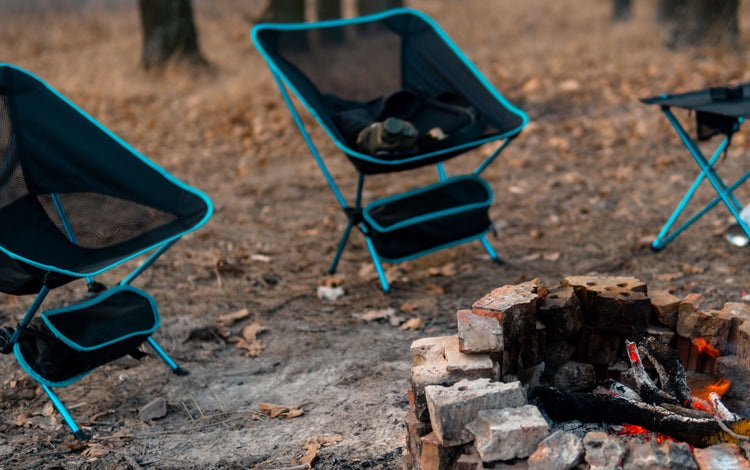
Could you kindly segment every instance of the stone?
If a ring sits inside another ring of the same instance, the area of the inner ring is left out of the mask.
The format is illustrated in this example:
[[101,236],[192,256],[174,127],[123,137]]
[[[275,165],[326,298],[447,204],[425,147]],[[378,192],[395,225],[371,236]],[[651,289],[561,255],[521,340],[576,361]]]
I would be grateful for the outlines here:
[[583,325],[583,314],[579,300],[572,287],[559,287],[550,289],[544,301],[539,306],[537,313],[538,319],[548,328],[548,335],[568,338],[579,332]]
[[701,307],[706,301],[704,295],[693,293],[685,297],[678,307],[678,320],[675,328],[678,335],[687,338],[692,338],[692,333],[698,317],[697,313],[702,312]]
[[453,470],[458,457],[463,453],[463,446],[447,446],[443,445],[434,432],[433,432],[421,438],[422,451],[419,462],[421,470]]
[[680,442],[671,440],[667,440],[658,446],[662,452],[666,468],[677,470],[697,470],[698,467],[693,457],[692,449],[690,445],[684,442]]
[[499,365],[493,362],[487,354],[462,354],[458,349],[458,336],[448,336],[418,339],[413,342],[410,349],[413,364],[411,382],[410,404],[420,422],[429,420],[424,388],[429,385],[451,385],[461,380],[482,378],[495,379],[499,376]]
[[737,331],[736,350],[736,354],[740,361],[749,366],[750,366],[750,322],[745,322],[738,326]]
[[647,335],[653,337],[663,343],[669,345],[672,341],[675,336],[674,330],[666,327],[652,325],[647,328]]
[[525,405],[520,407],[499,409],[486,409],[479,411],[477,418],[467,425],[467,429],[474,435],[474,445],[483,461],[507,460],[527,457],[533,453],[540,443],[549,433],[548,424],[537,407],[533,405]]
[[600,432],[589,432],[583,439],[583,444],[585,451],[585,460],[590,466],[590,470],[614,470],[618,469],[622,460],[626,453],[626,449],[624,445],[618,438],[599,431]]
[[502,326],[499,319],[493,316],[475,314],[472,310],[457,310],[457,317],[459,345],[459,350],[464,353],[484,353],[501,352],[503,349],[503,337]]
[[167,415],[167,404],[165,399],[161,397],[158,397],[139,409],[139,417],[142,421],[146,421],[161,418]]
[[560,430],[558,430],[547,437],[541,442],[535,451],[528,459],[529,470],[567,470],[572,468],[579,464],[583,459],[584,450],[582,440],[574,434]]
[[572,359],[574,354],[576,351],[576,347],[568,342],[567,340],[559,338],[548,338],[544,351],[545,373],[545,377],[551,377],[557,369],[558,369],[564,364]]
[[725,469],[740,470],[750,469],[750,462],[744,457],[740,448],[735,444],[719,444],[703,448],[694,448],[693,455],[699,470],[721,470]]
[[448,446],[454,446],[471,442],[473,435],[465,429],[466,424],[474,420],[480,410],[522,406],[526,404],[526,395],[520,382],[507,383],[491,382],[487,379],[478,379],[474,380],[462,380],[449,387],[434,385],[425,386],[425,392],[430,421],[434,433],[442,444]]
[[475,449],[471,449],[466,453],[462,455],[457,459],[456,464],[456,470],[484,470],[485,468],[481,459],[478,455]]
[[558,369],[554,376],[553,381],[555,387],[561,390],[571,392],[581,391],[593,386],[596,380],[595,370],[593,364],[573,361],[570,361]]
[[651,289],[648,294],[651,302],[652,312],[657,321],[662,325],[672,329],[676,326],[679,307],[681,300],[677,297],[671,294],[667,290]]
[[740,401],[744,401],[750,399],[750,370],[747,363],[739,360],[738,356],[732,355],[727,355],[717,358],[715,371],[717,376],[729,379],[731,382],[723,397]]
[[633,277],[585,276],[570,276],[563,279],[561,287],[572,287],[580,301],[585,323],[599,330],[614,331],[631,337],[636,336],[645,331],[648,326],[651,313],[651,302],[647,294],[646,284]]

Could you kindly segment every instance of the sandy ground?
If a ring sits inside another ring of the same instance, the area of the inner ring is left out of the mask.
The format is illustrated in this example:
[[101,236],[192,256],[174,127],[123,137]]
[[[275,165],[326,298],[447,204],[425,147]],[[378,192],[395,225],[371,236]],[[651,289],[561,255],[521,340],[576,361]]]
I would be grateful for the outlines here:
[[[484,174],[496,194],[490,213],[500,236],[490,241],[507,264],[491,264],[477,242],[390,267],[393,293],[385,296],[373,276],[363,238],[355,233],[334,277],[325,274],[346,221],[296,129],[266,66],[250,41],[249,30],[264,1],[194,2],[201,46],[212,67],[209,73],[173,67],[161,74],[146,74],[138,68],[141,38],[135,1],[105,8],[90,2],[80,9],[0,15],[0,58],[38,75],[155,162],[211,197],[217,212],[204,228],[187,236],[135,283],[156,297],[164,322],[154,337],[192,374],[184,378],[172,376],[158,360],[121,360],[106,366],[58,393],[94,438],[85,445],[76,444],[41,392],[8,356],[0,364],[0,468],[281,468],[299,465],[307,444],[328,437],[313,468],[401,468],[411,343],[419,337],[456,334],[455,313],[495,287],[538,277],[552,287],[565,276],[592,273],[636,276],[653,288],[667,289],[678,296],[701,291],[713,307],[739,300],[750,287],[747,250],[729,245],[721,234],[729,223],[726,209],[715,208],[658,254],[647,248],[698,172],[660,111],[637,101],[645,96],[749,79],[747,34],[742,34],[739,50],[706,49],[670,51],[661,46],[663,34],[653,20],[652,2],[638,1],[632,22],[611,24],[608,1],[588,2],[585,9],[575,0],[484,1],[474,0],[414,0],[407,3],[433,16],[505,96],[528,113],[533,122]],[[250,358],[234,342],[190,332],[218,326],[220,316],[247,309],[248,316],[221,330],[231,339],[256,322],[262,329],[260,355]],[[432,181],[435,172],[418,170],[406,176],[371,178],[365,196],[370,199]],[[354,171],[318,129],[312,132],[346,194],[354,193]],[[720,168],[727,178],[745,171],[749,141],[739,132]],[[367,321],[356,315],[390,308],[403,321],[421,318],[421,330],[402,329],[398,322]],[[0,318],[12,325],[32,299],[0,296]],[[138,410],[159,396],[168,401],[166,417],[145,422],[138,419]],[[257,410],[261,402],[303,409],[301,417],[267,417]],[[336,301],[318,299],[315,287],[335,279],[347,293]],[[59,306],[81,294],[83,284],[73,283],[52,296],[45,307]],[[450,174],[473,169],[486,148],[447,166]],[[708,188],[695,195],[696,205],[714,198]],[[122,271],[101,278],[113,284]],[[741,26],[750,17],[743,3]],[[740,188],[736,195],[745,202],[748,192]]]

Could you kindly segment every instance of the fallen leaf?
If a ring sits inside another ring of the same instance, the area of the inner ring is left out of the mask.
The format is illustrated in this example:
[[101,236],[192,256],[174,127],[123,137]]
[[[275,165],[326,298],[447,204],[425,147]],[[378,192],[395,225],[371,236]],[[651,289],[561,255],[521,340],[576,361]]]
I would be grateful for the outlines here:
[[680,272],[675,272],[677,273],[664,273],[655,275],[654,278],[657,280],[666,282],[681,278],[684,274]]
[[412,302],[406,302],[399,308],[401,312],[408,314],[409,314],[417,310],[419,310],[420,306],[418,303]]
[[112,449],[106,446],[96,443],[88,443],[86,449],[82,451],[82,455],[92,458],[99,458],[107,455],[111,453]]
[[560,253],[558,252],[552,252],[550,253],[546,253],[543,255],[543,259],[547,261],[557,261],[560,257]]
[[364,321],[386,321],[393,326],[399,326],[403,321],[403,319],[397,315],[395,309],[391,308],[386,309],[372,310],[362,313],[356,313],[352,315]]
[[319,437],[309,442],[301,447],[306,450],[305,455],[299,459],[300,463],[308,466],[308,470],[312,468],[312,464],[316,461],[320,448],[330,446],[339,442],[344,438],[339,434],[333,434],[335,435],[324,437]]
[[285,418],[294,418],[302,415],[303,411],[301,407],[295,406],[286,406],[267,403],[259,403],[258,410],[263,414],[272,418],[280,417]]
[[453,276],[457,273],[457,269],[454,263],[448,263],[440,267],[432,267],[428,269],[428,274],[431,276],[441,276],[448,277]]
[[411,331],[419,330],[423,328],[424,320],[420,317],[416,317],[411,319],[410,319],[401,325],[401,329]]
[[445,290],[441,287],[431,283],[429,283],[425,285],[425,291],[429,294],[437,295],[441,295],[445,294]]
[[265,346],[257,339],[257,335],[268,330],[268,327],[262,327],[256,320],[255,322],[243,328],[241,335],[237,342],[236,346],[239,348],[248,350],[245,354],[248,357],[255,357],[259,356]]
[[218,317],[217,322],[218,325],[227,327],[231,326],[238,321],[242,319],[246,318],[250,315],[250,311],[246,308],[244,308],[239,310],[232,313],[222,315]]
[[704,268],[699,267],[693,265],[685,264],[682,266],[682,270],[687,273],[692,274],[698,274],[704,272]]

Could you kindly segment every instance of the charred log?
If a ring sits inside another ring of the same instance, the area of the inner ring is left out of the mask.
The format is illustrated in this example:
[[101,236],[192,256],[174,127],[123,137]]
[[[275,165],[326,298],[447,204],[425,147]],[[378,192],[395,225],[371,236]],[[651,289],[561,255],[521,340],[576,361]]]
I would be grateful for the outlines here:
[[641,341],[640,344],[648,353],[650,358],[656,363],[660,364],[666,376],[662,384],[662,389],[675,397],[680,404],[686,407],[692,407],[692,403],[691,392],[686,381],[686,373],[677,351],[655,338],[650,336]]
[[[677,407],[668,408],[614,395],[587,393],[568,393],[549,387],[536,387],[535,396],[550,418],[561,421],[577,420],[585,422],[604,422],[612,424],[629,424],[641,426],[651,431],[660,433],[677,440],[686,442],[698,447],[704,447],[715,444],[729,442],[736,442],[737,439],[723,429],[711,413],[683,409],[691,415],[676,413]],[[741,436],[750,436],[750,419],[725,423],[731,431]]]

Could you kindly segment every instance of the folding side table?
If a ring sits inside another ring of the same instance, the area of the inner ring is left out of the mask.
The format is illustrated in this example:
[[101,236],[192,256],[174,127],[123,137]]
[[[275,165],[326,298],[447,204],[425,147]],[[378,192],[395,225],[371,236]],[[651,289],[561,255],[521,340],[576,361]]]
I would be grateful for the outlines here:
[[[650,247],[655,251],[660,250],[694,222],[720,202],[726,206],[746,235],[750,238],[750,229],[740,216],[742,206],[733,194],[734,190],[744,183],[750,176],[750,170],[728,186],[715,171],[715,165],[730,144],[732,134],[737,131],[745,117],[750,117],[750,83],[729,87],[715,87],[678,94],[665,94],[640,100],[645,104],[658,104],[700,168],[700,173],[664,226]],[[703,155],[696,142],[686,131],[672,112],[671,107],[687,109],[695,113],[697,125],[697,140],[707,140],[716,134],[725,136],[709,159]],[[672,226],[691,200],[692,196],[704,180],[708,180],[718,195],[679,227],[672,230]]]

